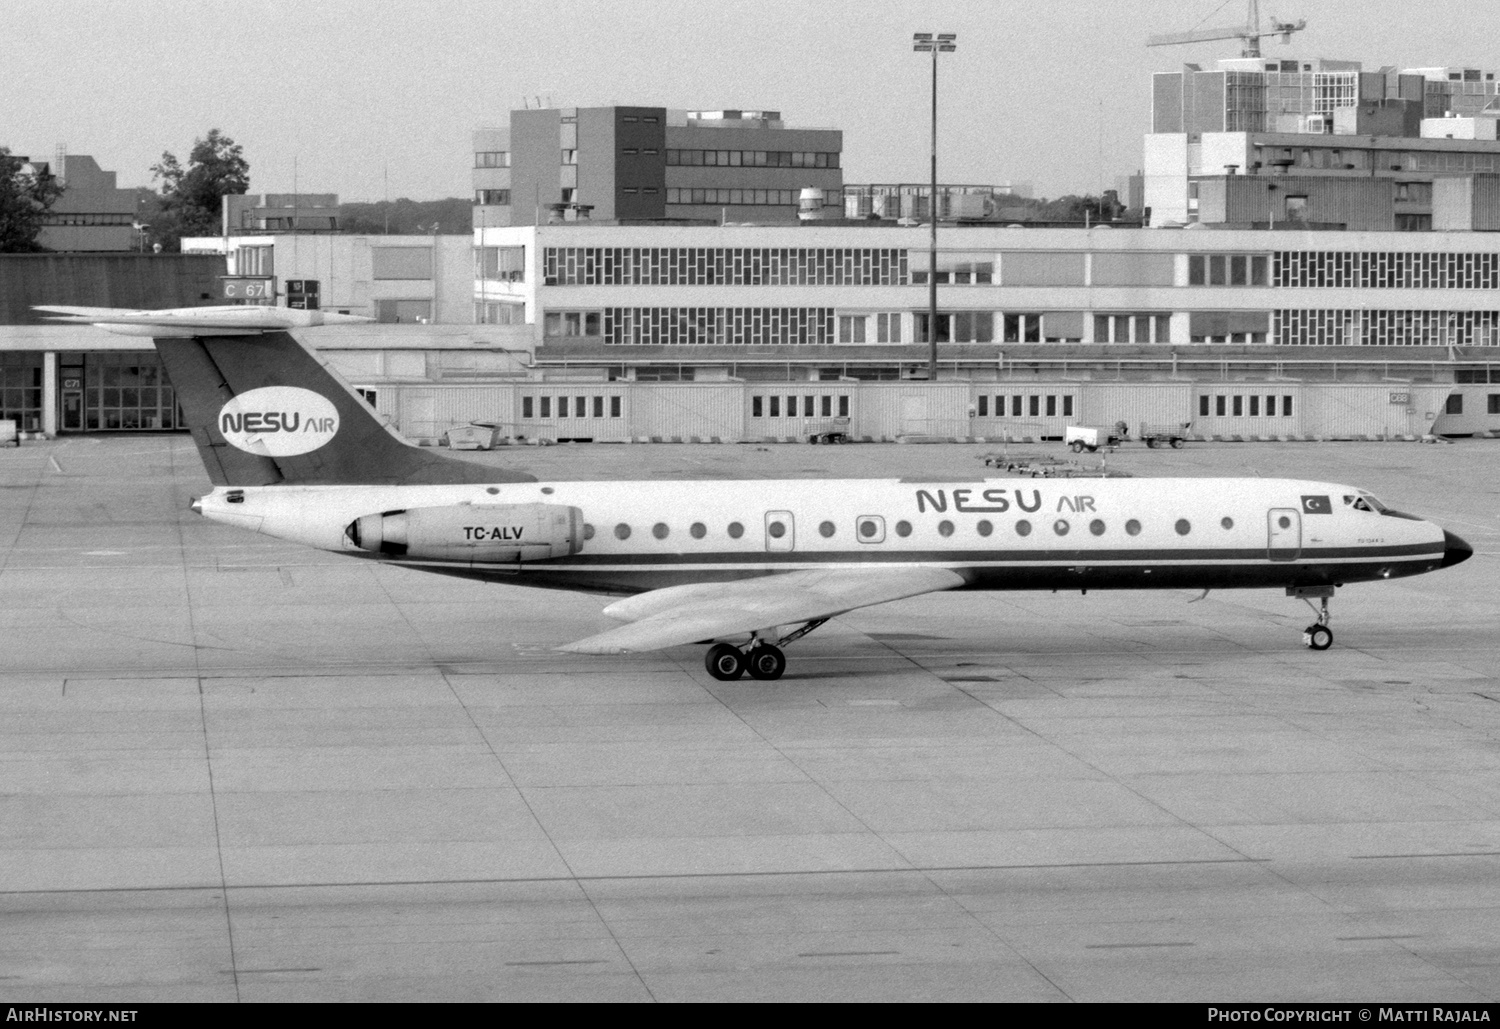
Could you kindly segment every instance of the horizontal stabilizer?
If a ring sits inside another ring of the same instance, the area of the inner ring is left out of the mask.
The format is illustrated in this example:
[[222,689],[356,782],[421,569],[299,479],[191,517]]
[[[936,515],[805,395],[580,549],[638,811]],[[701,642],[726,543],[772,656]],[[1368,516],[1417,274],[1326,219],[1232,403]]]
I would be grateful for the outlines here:
[[742,582],[693,584],[662,589],[620,601],[605,610],[607,616],[631,619],[631,623],[558,648],[568,653],[605,654],[643,652],[829,618],[859,608],[962,586],[966,576],[952,569],[925,567],[886,568],[788,572]]
[[373,318],[313,310],[253,305],[228,305],[157,310],[142,310],[54,305],[38,305],[33,309],[49,313],[49,320],[75,324],[89,324],[118,334],[164,337],[249,334],[326,325],[370,323]]

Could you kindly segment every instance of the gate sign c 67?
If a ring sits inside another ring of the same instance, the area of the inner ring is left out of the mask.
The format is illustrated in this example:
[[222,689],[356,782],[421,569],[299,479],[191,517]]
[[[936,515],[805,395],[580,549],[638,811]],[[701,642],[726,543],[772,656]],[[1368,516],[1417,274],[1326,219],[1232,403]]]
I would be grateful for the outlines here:
[[223,299],[231,300],[266,300],[275,298],[274,279],[269,277],[242,277],[221,277]]

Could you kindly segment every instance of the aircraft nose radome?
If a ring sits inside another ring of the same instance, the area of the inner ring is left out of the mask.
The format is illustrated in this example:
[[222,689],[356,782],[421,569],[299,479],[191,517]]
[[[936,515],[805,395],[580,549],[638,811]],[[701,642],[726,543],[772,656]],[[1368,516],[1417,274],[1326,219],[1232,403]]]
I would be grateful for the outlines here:
[[1445,550],[1441,566],[1446,567],[1460,563],[1472,556],[1473,550],[1471,546],[1461,538],[1453,533],[1445,530],[1444,532]]

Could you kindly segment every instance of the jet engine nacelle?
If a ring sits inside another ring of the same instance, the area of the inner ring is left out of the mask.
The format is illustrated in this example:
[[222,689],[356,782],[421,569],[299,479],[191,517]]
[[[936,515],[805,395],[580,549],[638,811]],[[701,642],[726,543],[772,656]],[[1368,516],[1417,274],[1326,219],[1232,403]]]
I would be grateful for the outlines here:
[[583,514],[577,507],[536,503],[508,505],[465,504],[391,511],[362,517],[347,525],[345,535],[354,546],[369,551],[414,559],[455,560],[473,563],[496,564],[544,560],[578,553],[583,547]]

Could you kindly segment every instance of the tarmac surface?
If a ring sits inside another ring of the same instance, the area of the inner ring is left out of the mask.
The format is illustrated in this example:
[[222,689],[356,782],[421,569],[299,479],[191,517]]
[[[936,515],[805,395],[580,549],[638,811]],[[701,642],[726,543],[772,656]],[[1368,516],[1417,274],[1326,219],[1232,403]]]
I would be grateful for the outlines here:
[[[0,1001],[535,1000],[1299,1000],[1472,1001],[1500,999],[1500,443],[1196,444],[1181,451],[1122,449],[1109,464],[1139,475],[1287,475],[1350,482],[1460,534],[1476,548],[1472,561],[1423,577],[1349,587],[1334,601],[1334,648],[1314,654],[1299,643],[1307,608],[1273,591],[1052,594],[943,594],[850,613],[790,647],[787,679],[719,683],[704,672],[701,646],[615,659],[562,655],[549,649],[606,627],[598,597],[475,584],[308,551],[199,519],[186,504],[209,486],[186,436],[67,438],[0,454]],[[507,449],[473,458],[559,478],[981,474],[986,446],[578,446]],[[1065,458],[1057,444],[1012,451]]]

